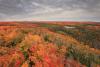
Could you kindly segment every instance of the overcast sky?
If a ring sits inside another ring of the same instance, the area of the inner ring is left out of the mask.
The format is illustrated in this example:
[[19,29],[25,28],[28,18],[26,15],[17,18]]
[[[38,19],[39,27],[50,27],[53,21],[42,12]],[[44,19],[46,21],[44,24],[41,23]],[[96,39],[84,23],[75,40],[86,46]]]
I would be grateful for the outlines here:
[[23,20],[61,20],[59,21],[64,20],[64,21],[67,20],[65,21],[69,20],[90,21],[100,21],[100,0],[0,0],[0,21],[8,21],[8,20],[12,21],[16,20],[14,21]]

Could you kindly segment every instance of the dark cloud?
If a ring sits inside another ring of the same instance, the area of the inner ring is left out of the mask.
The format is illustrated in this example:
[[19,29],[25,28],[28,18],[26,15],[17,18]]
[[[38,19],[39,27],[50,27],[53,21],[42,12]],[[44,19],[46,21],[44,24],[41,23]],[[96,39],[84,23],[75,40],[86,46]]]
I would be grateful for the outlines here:
[[16,0],[3,0],[1,1],[0,2],[0,13],[3,13],[8,15],[12,15],[13,13],[13,15],[17,13],[19,13],[23,11],[24,10],[18,7],[17,6],[19,2]]
[[[84,8],[93,9],[95,6],[96,8],[99,3],[100,5],[100,0],[34,0],[36,2],[48,5],[55,7],[69,8],[69,7],[73,9],[74,8],[75,9],[79,8],[84,9],[82,8],[86,9]],[[99,6],[99,8],[100,8],[100,7]],[[32,0],[31,0],[31,1],[32,1]]]
[[[99,15],[100,9],[100,0],[0,0],[0,19],[12,17],[18,17],[16,16],[21,17],[23,17],[23,15],[25,16],[29,16],[31,13],[34,17],[35,12],[38,16],[38,12],[40,16],[41,14],[42,13],[49,12],[53,12],[53,8],[55,11],[55,9],[59,9],[60,8],[65,11],[72,11],[72,9],[74,13],[74,10],[81,10],[86,11],[84,12],[91,14],[92,16],[92,14],[96,16],[97,14],[97,17],[100,17],[100,13]],[[49,13],[45,13],[47,14]]]

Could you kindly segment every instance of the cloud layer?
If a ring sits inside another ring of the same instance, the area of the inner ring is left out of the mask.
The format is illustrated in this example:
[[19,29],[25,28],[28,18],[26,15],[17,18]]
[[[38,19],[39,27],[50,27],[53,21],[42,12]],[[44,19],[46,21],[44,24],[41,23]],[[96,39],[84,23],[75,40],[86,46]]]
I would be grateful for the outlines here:
[[0,18],[1,22],[3,20],[17,20],[15,21],[20,20],[77,20],[92,21],[100,21],[100,0],[0,0]]

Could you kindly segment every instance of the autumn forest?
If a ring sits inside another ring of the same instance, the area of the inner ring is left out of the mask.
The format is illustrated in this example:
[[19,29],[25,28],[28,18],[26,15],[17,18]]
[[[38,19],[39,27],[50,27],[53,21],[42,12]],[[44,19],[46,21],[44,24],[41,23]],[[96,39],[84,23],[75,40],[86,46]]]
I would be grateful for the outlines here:
[[100,67],[100,23],[92,22],[0,22],[0,67]]

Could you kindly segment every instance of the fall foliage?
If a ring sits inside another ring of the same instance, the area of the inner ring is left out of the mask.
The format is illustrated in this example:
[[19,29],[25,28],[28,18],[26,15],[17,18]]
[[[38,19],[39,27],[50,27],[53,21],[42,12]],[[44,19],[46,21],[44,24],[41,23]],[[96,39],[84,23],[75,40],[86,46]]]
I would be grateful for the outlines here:
[[[0,23],[0,67],[100,67],[100,51],[99,47],[100,41],[99,36],[100,38],[99,22],[98,24],[82,24],[84,23],[79,24],[75,23],[77,24],[63,23],[65,24],[59,23],[23,23],[12,22],[7,24],[7,22],[5,23]],[[64,24],[66,27],[66,25],[71,26],[71,29],[67,28],[69,29],[64,28]],[[72,27],[73,26],[76,28],[72,29]],[[90,39],[93,38],[95,39]],[[97,28],[96,26],[97,25]],[[93,27],[95,28],[92,28]],[[95,36],[92,36],[93,35]],[[91,38],[88,38],[89,37]]]

